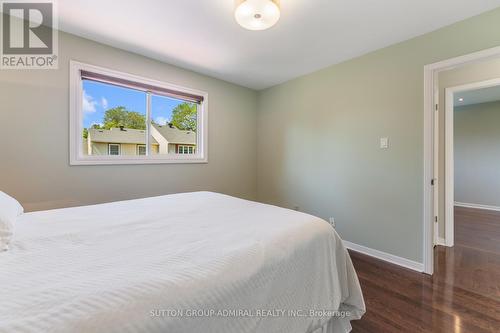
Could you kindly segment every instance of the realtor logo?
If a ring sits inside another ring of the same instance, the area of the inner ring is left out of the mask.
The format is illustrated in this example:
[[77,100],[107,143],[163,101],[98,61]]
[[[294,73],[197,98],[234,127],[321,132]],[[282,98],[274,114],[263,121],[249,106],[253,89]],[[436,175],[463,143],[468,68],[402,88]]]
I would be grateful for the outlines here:
[[55,4],[51,1],[21,1],[12,0],[8,1],[1,1],[2,21],[1,29],[2,29],[1,56],[0,69],[57,69],[57,31],[55,11]]

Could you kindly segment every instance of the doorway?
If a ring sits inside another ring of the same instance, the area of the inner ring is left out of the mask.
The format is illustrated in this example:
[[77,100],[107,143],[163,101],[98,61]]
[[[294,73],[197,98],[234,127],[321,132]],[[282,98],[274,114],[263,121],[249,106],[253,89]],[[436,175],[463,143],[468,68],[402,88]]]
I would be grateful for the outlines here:
[[459,207],[486,210],[500,210],[500,191],[498,187],[500,183],[499,175],[497,171],[500,167],[495,157],[499,152],[495,149],[490,149],[490,145],[500,146],[500,78],[493,79],[446,88],[445,99],[445,181],[444,244],[437,244],[452,247],[455,243],[455,206]]
[[[439,124],[445,124],[445,119],[439,118],[436,114],[445,115],[444,107],[445,93],[440,91],[439,82],[440,74],[447,71],[492,60],[500,60],[500,47],[493,48],[424,66],[424,133],[423,152],[424,156],[423,185],[423,255],[424,273],[432,275],[434,271],[434,245],[446,245],[446,236],[440,235],[442,229],[444,234],[445,215],[449,214],[445,208],[444,202],[445,182],[446,175],[438,170],[444,167],[444,163],[438,163],[444,151],[445,131]],[[444,138],[441,144],[440,137]]]

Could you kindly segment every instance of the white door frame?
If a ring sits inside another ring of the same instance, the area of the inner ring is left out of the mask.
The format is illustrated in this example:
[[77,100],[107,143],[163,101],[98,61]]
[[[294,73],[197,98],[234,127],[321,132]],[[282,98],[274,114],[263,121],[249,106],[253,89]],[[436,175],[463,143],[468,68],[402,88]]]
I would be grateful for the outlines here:
[[438,88],[438,73],[447,70],[462,66],[468,64],[495,58],[500,57],[500,47],[493,48],[450,59],[438,62],[424,66],[424,116],[423,151],[424,157],[423,176],[423,255],[424,273],[433,274],[434,263],[433,258],[434,236],[434,202],[433,187],[431,184],[432,179],[435,178],[434,171],[434,122],[436,107],[439,104],[436,98],[435,93]]
[[[439,215],[439,198],[440,180],[438,179],[439,171],[439,139],[435,140],[433,139],[434,144],[433,145],[433,185],[433,225],[433,245],[439,245],[440,242],[438,238],[439,234],[438,224],[437,219]],[[434,113],[433,126],[433,138],[439,138],[439,114],[437,106]],[[434,100],[439,102],[439,90],[437,85],[434,90]]]
[[454,246],[454,168],[454,96],[456,93],[498,86],[500,85],[500,78],[487,80],[446,88],[445,107],[445,180],[445,244],[450,247]]

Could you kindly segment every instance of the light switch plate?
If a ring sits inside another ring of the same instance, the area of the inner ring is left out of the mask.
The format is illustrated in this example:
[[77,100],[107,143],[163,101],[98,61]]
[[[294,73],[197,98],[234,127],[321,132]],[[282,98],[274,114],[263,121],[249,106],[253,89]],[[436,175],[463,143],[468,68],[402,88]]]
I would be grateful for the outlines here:
[[388,138],[386,137],[382,137],[384,138],[380,138],[380,148],[383,149],[387,149],[388,147],[388,143],[389,145]]

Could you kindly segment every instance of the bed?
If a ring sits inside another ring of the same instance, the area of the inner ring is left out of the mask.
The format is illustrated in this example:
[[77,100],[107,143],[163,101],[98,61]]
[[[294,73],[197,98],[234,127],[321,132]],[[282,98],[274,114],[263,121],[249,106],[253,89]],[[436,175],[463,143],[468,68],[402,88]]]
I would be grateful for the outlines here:
[[194,192],[80,207],[29,213],[20,215],[9,251],[0,252],[0,332],[212,332],[216,333],[255,332],[314,333],[351,331],[350,321],[362,317],[365,307],[359,283],[349,256],[338,235],[327,222],[307,214],[210,192]]

